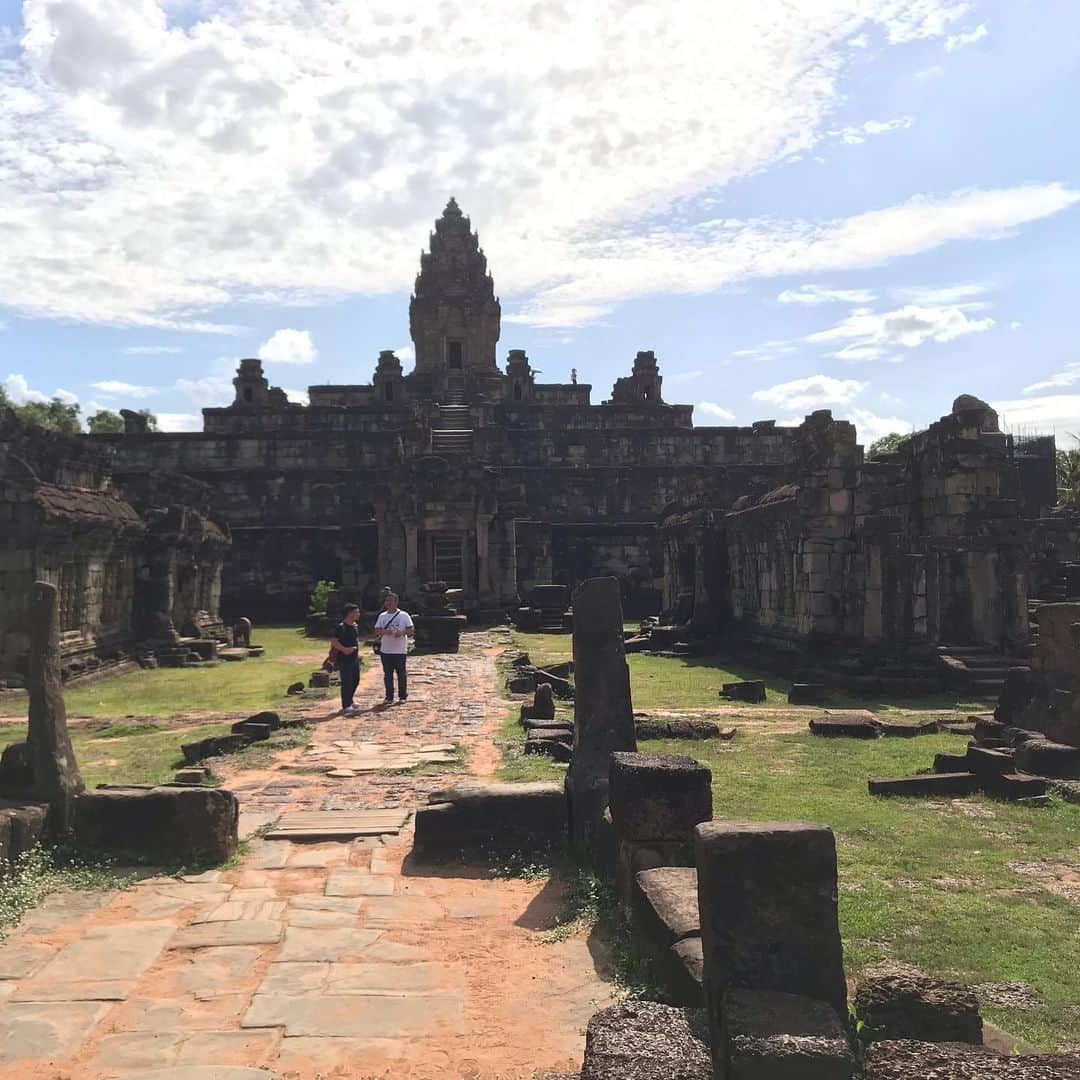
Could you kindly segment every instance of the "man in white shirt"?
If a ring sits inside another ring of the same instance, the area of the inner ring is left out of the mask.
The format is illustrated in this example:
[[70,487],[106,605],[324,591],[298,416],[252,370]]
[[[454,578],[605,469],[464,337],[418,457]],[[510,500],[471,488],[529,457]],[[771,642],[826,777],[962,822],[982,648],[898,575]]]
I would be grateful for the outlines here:
[[385,694],[384,705],[392,704],[394,700],[394,675],[397,674],[397,688],[399,704],[407,701],[407,681],[406,666],[408,639],[414,632],[414,624],[409,614],[399,607],[398,596],[391,592],[385,596],[385,610],[377,617],[374,632],[379,644],[380,656],[384,672]]

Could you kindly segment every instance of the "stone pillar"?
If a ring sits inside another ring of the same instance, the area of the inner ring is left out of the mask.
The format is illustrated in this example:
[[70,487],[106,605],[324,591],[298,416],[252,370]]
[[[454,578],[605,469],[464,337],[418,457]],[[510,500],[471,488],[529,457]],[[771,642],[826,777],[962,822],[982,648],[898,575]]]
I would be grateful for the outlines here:
[[[721,821],[697,826],[695,848],[704,961],[705,994],[715,1055],[723,1053],[722,1001],[728,989],[778,991],[827,1002],[842,1016],[847,1014],[847,999],[837,912],[837,867],[834,835],[827,827],[799,822],[741,822]],[[716,1059],[717,1075],[724,1076],[724,1062]]]
[[414,523],[406,523],[404,527],[405,537],[405,581],[404,586],[406,595],[415,603],[418,597],[421,583],[419,569],[418,526]]
[[477,564],[478,597],[480,606],[484,606],[491,600],[491,583],[489,553],[489,541],[490,517],[483,515],[478,515],[476,521],[476,542]]
[[609,861],[613,855],[610,825],[605,825],[611,753],[637,750],[628,671],[623,644],[623,620],[619,584],[616,578],[593,578],[582,583],[573,595],[574,620],[573,645],[575,684],[575,727],[573,757],[567,777],[571,840],[580,857],[589,861]]
[[35,794],[50,805],[50,828],[55,835],[65,832],[70,824],[73,798],[85,789],[69,737],[61,678],[59,613],[56,586],[39,580],[32,588],[28,607],[30,638],[29,671],[29,719],[27,745],[28,755],[34,776]]

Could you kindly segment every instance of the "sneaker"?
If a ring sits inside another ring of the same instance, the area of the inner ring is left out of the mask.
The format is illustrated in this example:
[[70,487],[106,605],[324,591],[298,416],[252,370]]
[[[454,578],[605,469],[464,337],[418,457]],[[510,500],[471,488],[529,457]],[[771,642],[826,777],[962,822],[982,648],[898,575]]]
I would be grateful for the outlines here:
[[382,705],[392,705],[394,702],[394,698],[385,698]]
[[357,707],[354,705],[350,705],[345,707],[342,711],[342,715],[348,717],[355,716],[357,712]]
[[407,699],[407,695],[399,698],[398,703],[402,704],[406,703]]

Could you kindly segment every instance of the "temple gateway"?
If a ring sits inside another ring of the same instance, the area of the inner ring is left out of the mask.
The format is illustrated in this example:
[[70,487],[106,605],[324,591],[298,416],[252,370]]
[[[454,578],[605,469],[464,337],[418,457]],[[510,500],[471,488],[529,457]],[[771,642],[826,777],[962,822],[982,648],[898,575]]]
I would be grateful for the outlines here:
[[[240,361],[231,405],[205,409],[202,433],[151,433],[140,415],[127,412],[125,433],[41,442],[0,416],[0,445],[12,451],[0,473],[0,506],[26,527],[9,531],[0,591],[1,621],[16,627],[33,579],[53,581],[60,589],[65,655],[89,666],[148,637],[156,644],[240,617],[295,623],[318,580],[332,581],[371,610],[386,585],[415,605],[424,582],[447,582],[470,617],[502,619],[541,585],[573,586],[590,577],[615,576],[629,617],[663,612],[673,623],[761,650],[858,656],[886,672],[897,655],[905,678],[952,648],[995,676],[1003,658],[1028,649],[1031,604],[1080,594],[1077,517],[1056,510],[1053,437],[1018,438],[1002,432],[991,406],[962,394],[942,419],[877,460],[866,460],[851,425],[819,410],[798,426],[694,427],[691,406],[665,402],[657,357],[641,350],[605,400],[595,403],[587,383],[540,383],[524,351],[513,349],[498,363],[501,308],[477,234],[452,198],[430,234],[408,310],[416,367],[406,375],[393,351],[380,352],[369,384],[312,386],[305,406],[269,384],[258,358]],[[20,670],[25,643],[16,632],[0,636],[0,672]]]

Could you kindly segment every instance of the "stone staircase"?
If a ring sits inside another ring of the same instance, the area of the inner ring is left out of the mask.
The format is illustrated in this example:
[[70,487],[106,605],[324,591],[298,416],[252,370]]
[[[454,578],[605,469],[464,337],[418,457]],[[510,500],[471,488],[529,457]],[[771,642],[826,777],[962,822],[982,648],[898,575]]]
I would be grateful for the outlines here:
[[434,454],[461,455],[471,453],[473,446],[473,432],[469,407],[466,403],[466,398],[464,377],[459,374],[450,374],[447,379],[446,402],[439,404],[439,415],[431,434],[431,449]]
[[963,645],[942,645],[937,648],[938,661],[945,669],[947,682],[951,686],[980,697],[997,697],[1002,689],[1007,672],[1014,668],[1027,668],[1027,664],[1017,658],[1004,656],[985,646]]

